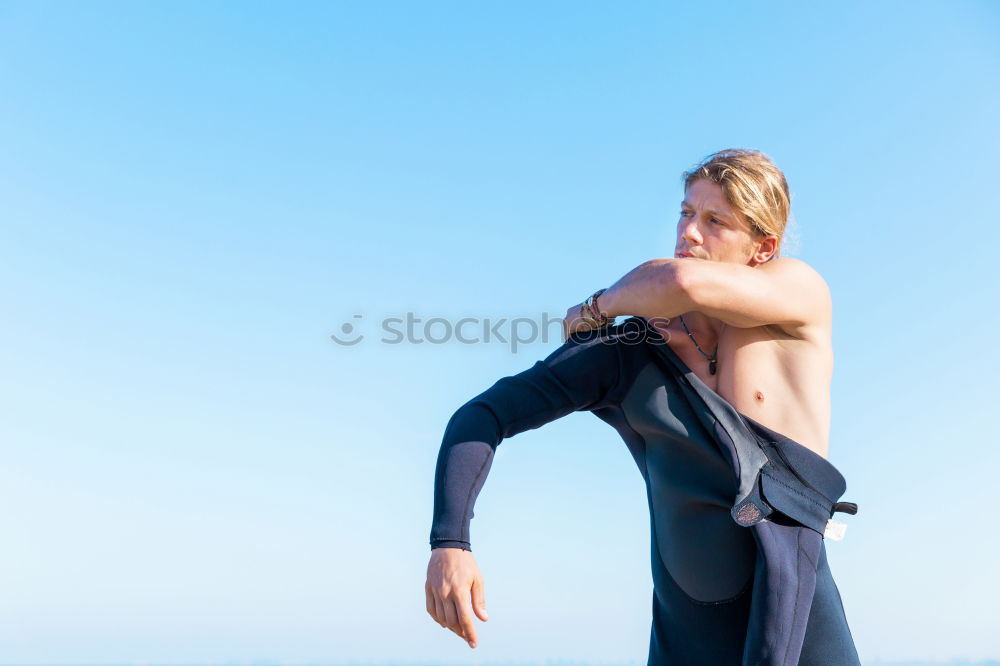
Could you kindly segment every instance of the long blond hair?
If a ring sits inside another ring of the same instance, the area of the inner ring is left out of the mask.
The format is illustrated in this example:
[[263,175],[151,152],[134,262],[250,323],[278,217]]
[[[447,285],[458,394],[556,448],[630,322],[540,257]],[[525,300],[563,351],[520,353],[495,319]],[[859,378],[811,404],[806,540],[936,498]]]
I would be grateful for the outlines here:
[[754,235],[759,238],[770,233],[778,236],[778,246],[772,258],[779,255],[790,215],[791,197],[785,177],[781,170],[762,151],[739,149],[725,149],[711,154],[682,174],[685,194],[693,182],[703,178],[721,186],[728,203],[748,220]]

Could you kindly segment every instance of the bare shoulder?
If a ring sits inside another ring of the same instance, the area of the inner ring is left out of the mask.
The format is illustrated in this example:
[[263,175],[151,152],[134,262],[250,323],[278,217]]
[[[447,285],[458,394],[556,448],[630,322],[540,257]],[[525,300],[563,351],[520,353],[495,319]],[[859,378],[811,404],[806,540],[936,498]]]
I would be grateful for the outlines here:
[[800,321],[793,325],[784,326],[786,332],[797,338],[812,338],[818,335],[824,336],[829,334],[832,322],[832,299],[829,287],[826,281],[818,271],[806,262],[793,257],[778,257],[757,267],[779,282],[780,290],[790,298],[798,302],[802,315]]
[[757,267],[769,271],[779,271],[791,275],[806,276],[810,276],[823,282],[822,276],[813,267],[803,260],[792,257],[777,257],[760,265]]
[[790,286],[794,285],[797,291],[806,291],[811,293],[814,297],[829,300],[830,296],[829,287],[821,274],[806,262],[796,258],[786,257],[778,257],[757,267]]

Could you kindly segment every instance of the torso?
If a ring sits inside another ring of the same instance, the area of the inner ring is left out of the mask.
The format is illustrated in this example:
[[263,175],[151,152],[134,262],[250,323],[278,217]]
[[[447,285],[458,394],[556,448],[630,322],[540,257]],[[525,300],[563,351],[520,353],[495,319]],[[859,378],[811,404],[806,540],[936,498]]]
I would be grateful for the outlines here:
[[[666,326],[670,347],[705,384],[731,404],[738,411],[827,458],[830,422],[830,388],[833,366],[832,340],[829,326],[809,329],[794,337],[775,325],[752,328],[723,327],[718,339],[717,374],[710,374],[708,361],[697,349],[677,317]],[[710,328],[694,327],[689,317],[684,316],[692,334],[705,352],[711,353],[716,343]]]

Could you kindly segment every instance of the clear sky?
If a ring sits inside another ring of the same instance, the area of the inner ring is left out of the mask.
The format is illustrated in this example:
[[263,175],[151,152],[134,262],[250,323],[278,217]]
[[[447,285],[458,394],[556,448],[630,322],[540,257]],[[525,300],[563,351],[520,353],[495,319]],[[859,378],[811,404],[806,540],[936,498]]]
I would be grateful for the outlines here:
[[[826,544],[856,642],[864,660],[1000,658],[996,512],[998,452],[998,232],[1000,8],[993,2],[573,3],[0,2],[0,447],[0,663],[531,662],[549,659],[645,664],[651,608],[648,513],[641,475],[613,429],[583,412],[503,442],[477,506],[471,534],[491,617],[475,650],[431,620],[423,608],[434,466],[444,426],[456,408],[500,377],[526,368],[559,346],[558,336],[521,345],[383,343],[378,323],[386,317],[554,317],[648,258],[671,255],[683,169],[725,147],[760,148],[785,171],[792,191],[795,241],[786,251],[820,270],[833,293],[835,360],[830,458],[849,481],[844,499],[860,504],[843,541]],[[330,340],[346,322],[365,338],[348,348]]]

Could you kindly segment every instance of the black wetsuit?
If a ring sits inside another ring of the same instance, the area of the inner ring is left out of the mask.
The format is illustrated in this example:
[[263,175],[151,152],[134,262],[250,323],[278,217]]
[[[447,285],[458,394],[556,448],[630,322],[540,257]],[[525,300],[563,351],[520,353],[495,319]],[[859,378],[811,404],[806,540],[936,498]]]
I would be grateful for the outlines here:
[[807,448],[742,414],[698,379],[644,318],[634,317],[597,333],[576,333],[556,351],[519,374],[503,378],[458,409],[448,423],[437,459],[431,546],[471,549],[469,529],[475,502],[491,466],[496,446],[504,439],[574,412],[588,410],[615,428],[626,443],[646,483],[650,515],[653,597],[648,666],[806,665],[859,666],[859,660],[826,555],[823,531],[834,511],[856,513],[856,505],[837,501],[847,487],[842,476],[827,460]]

